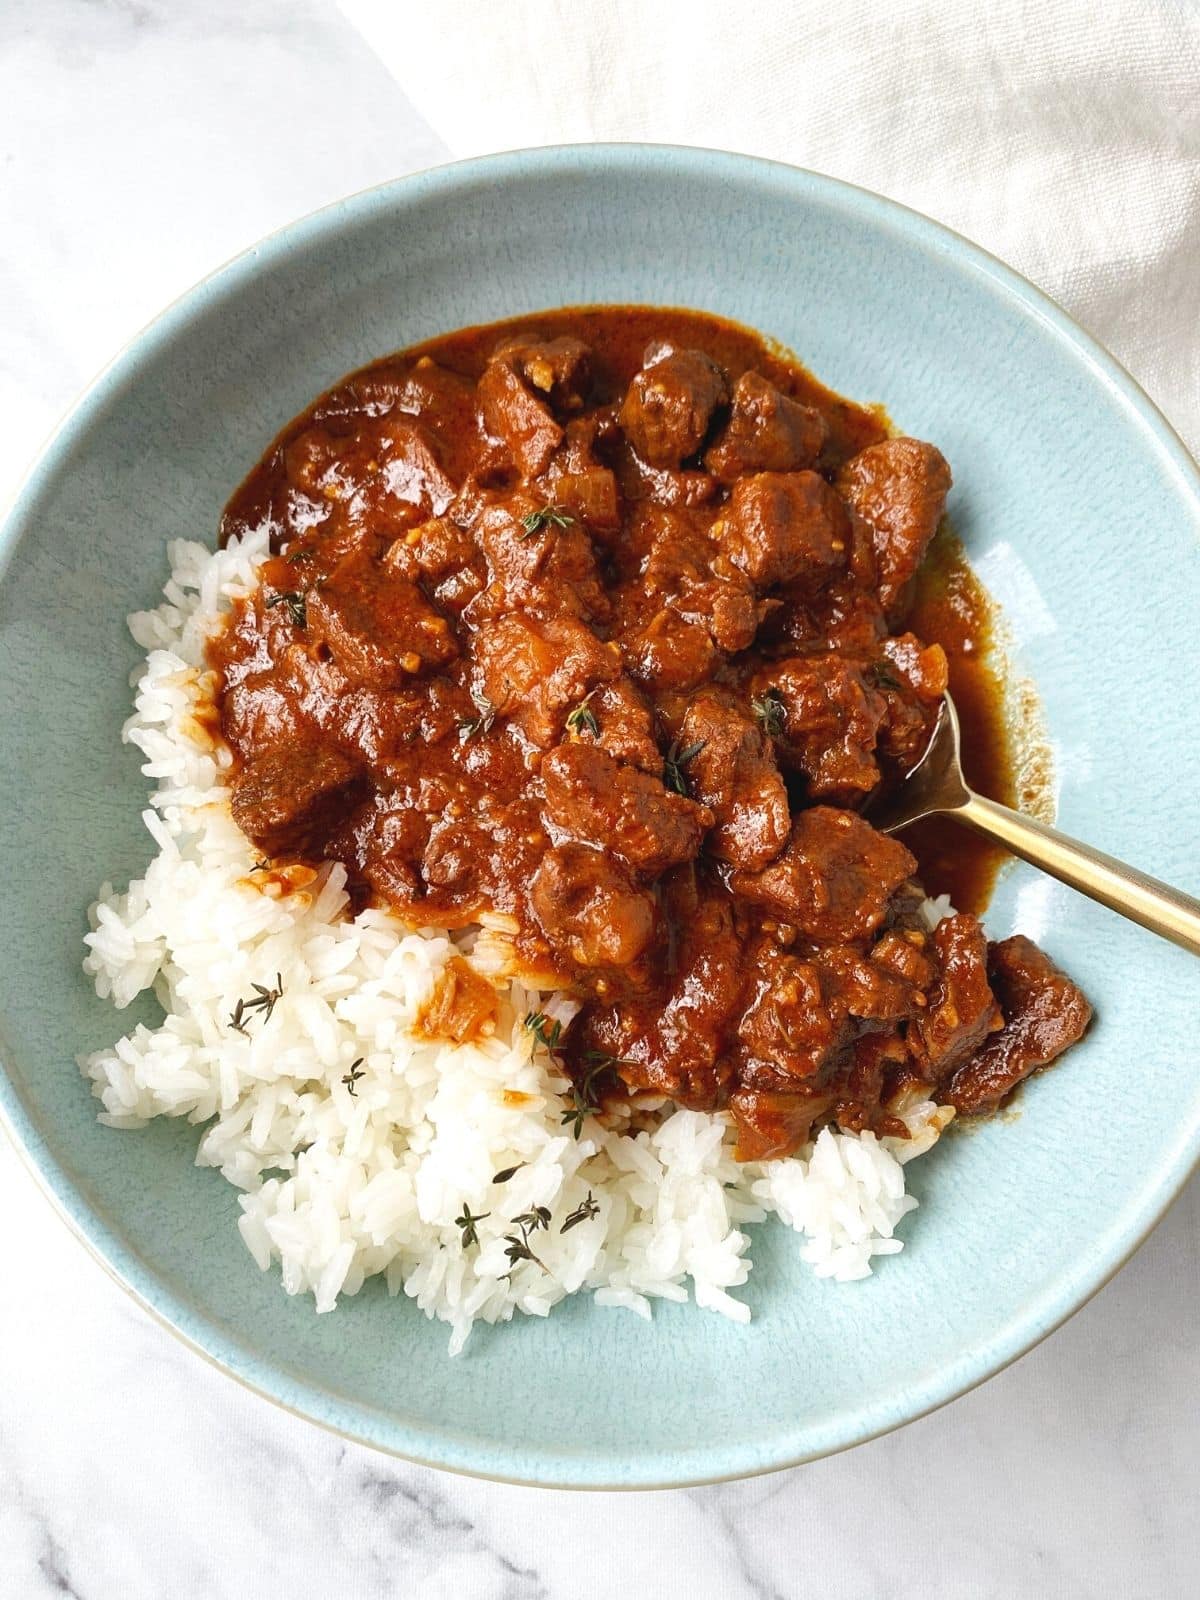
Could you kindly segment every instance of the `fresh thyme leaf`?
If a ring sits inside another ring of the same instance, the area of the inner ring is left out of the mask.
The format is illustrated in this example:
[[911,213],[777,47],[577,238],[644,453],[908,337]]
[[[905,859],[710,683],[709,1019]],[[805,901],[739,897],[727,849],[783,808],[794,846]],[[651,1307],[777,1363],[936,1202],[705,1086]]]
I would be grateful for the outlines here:
[[309,562],[315,559],[313,551],[304,548],[300,548],[287,554],[286,559],[288,563],[294,565]]
[[892,663],[884,658],[870,665],[864,674],[875,687],[882,689],[900,690],[904,687],[892,670]]
[[700,740],[680,749],[680,742],[675,740],[664,758],[663,781],[665,787],[684,797],[690,795],[684,768],[705,746],[707,740]]
[[531,1232],[536,1232],[538,1228],[548,1229],[551,1218],[551,1213],[549,1208],[540,1205],[534,1207],[529,1211],[513,1218],[514,1224],[526,1235]]
[[776,737],[782,733],[786,717],[786,708],[778,688],[770,687],[760,696],[752,697],[751,708],[765,736]]
[[573,1082],[571,1089],[571,1105],[561,1116],[561,1126],[573,1126],[573,1137],[578,1140],[587,1117],[600,1109],[594,1091],[595,1079],[608,1069],[623,1064],[629,1064],[628,1058],[621,1058],[599,1050],[584,1051],[583,1060],[589,1065],[581,1082]]
[[585,1081],[589,1080],[603,1070],[607,1068],[634,1064],[631,1058],[620,1057],[597,1049],[589,1049],[583,1053],[583,1060],[589,1064],[590,1070]]
[[249,1036],[245,1025],[256,1013],[260,1013],[262,1022],[269,1021],[275,1006],[284,993],[281,976],[278,972],[276,978],[276,987],[272,989],[257,983],[252,984],[253,996],[247,999],[239,999],[230,1018],[229,1027],[245,1036]]
[[529,1246],[527,1238],[523,1235],[519,1237],[515,1234],[505,1235],[506,1248],[505,1255],[511,1267],[516,1266],[519,1262],[527,1260],[536,1264],[544,1271],[548,1271],[545,1265]]
[[246,1002],[246,1012],[260,1011],[264,1022],[269,1020],[277,1003],[284,993],[281,974],[276,974],[276,986],[272,989],[256,983],[251,985],[255,992],[254,997]]
[[559,505],[549,504],[526,514],[520,519],[523,530],[521,537],[526,538],[541,531],[549,524],[562,528],[572,525],[575,519]]
[[514,1176],[517,1171],[521,1170],[527,1163],[522,1161],[510,1167],[503,1169],[495,1174],[491,1180],[493,1185],[500,1185],[506,1183]]
[[595,714],[588,704],[596,690],[592,690],[584,698],[566,717],[566,727],[576,734],[586,731],[594,735],[599,734],[599,725]]
[[486,697],[472,690],[471,698],[478,714],[475,718],[461,717],[457,718],[460,742],[464,742],[477,734],[488,732],[493,725],[497,710]]
[[464,1202],[462,1215],[455,1219],[455,1225],[462,1231],[462,1245],[464,1249],[472,1245],[478,1245],[477,1223],[490,1216],[490,1213],[472,1214],[469,1205]]
[[595,1201],[591,1190],[589,1189],[585,1200],[570,1213],[562,1224],[559,1230],[560,1234],[566,1233],[579,1224],[595,1217],[599,1214],[600,1207]]
[[561,1126],[573,1125],[573,1136],[576,1141],[580,1139],[584,1123],[595,1108],[591,1106],[581,1102],[576,1091],[572,1091],[573,1105],[562,1113]]
[[562,1023],[557,1020],[552,1021],[541,1011],[528,1013],[524,1018],[523,1025],[546,1050],[553,1051],[558,1048],[562,1033]]
[[363,1058],[357,1058],[352,1064],[348,1072],[341,1080],[347,1087],[350,1095],[356,1098],[358,1080],[365,1076],[363,1068]]
[[303,594],[297,591],[287,591],[272,595],[266,602],[268,609],[282,604],[286,607],[291,621],[296,628],[304,629],[307,624],[306,600]]
[[551,1218],[550,1209],[544,1206],[535,1206],[528,1212],[514,1218],[513,1222],[521,1234],[511,1233],[504,1236],[507,1247],[505,1253],[511,1267],[524,1260],[532,1261],[548,1273],[546,1266],[529,1247],[529,1234],[540,1228],[548,1229]]

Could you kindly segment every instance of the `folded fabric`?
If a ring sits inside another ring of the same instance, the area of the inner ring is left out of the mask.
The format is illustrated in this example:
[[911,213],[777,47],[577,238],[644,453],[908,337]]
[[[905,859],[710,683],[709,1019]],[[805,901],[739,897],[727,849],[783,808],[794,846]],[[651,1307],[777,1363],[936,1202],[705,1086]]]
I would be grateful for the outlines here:
[[390,0],[340,0],[342,9],[386,63],[406,94],[456,156],[573,140],[645,140],[720,147],[788,161],[869,187],[941,220],[989,249],[1044,288],[1120,357],[1196,451],[1200,434],[1200,10],[1175,4],[1065,0],[981,5],[944,0],[844,0],[837,5],[755,0],[691,0],[686,8],[637,0],[440,0],[435,6],[397,6]]

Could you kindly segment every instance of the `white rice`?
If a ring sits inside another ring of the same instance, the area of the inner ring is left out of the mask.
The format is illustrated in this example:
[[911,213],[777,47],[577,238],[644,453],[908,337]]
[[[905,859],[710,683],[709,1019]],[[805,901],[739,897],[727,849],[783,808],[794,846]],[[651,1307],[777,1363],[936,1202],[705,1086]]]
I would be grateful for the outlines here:
[[[233,599],[252,589],[267,542],[255,534],[221,552],[184,540],[169,546],[172,571],[162,606],[129,619],[147,659],[135,675],[136,711],[124,730],[155,787],[143,818],[158,853],[123,894],[104,884],[91,911],[85,970],[118,1009],[152,987],[166,1016],[80,1061],[110,1127],[135,1130],[155,1116],[185,1117],[202,1128],[196,1158],[241,1189],[239,1227],[247,1249],[263,1271],[278,1261],[287,1293],[310,1292],[321,1313],[376,1273],[451,1327],[450,1353],[460,1352],[475,1321],[508,1321],[516,1310],[543,1317],[564,1296],[580,1291],[649,1319],[654,1298],[694,1302],[744,1322],[750,1309],[732,1293],[750,1274],[748,1225],[773,1214],[803,1237],[799,1252],[817,1275],[847,1281],[871,1274],[873,1258],[901,1250],[896,1226],[917,1204],[905,1191],[902,1163],[930,1148],[953,1113],[922,1100],[903,1111],[914,1137],[907,1141],[824,1132],[796,1159],[740,1167],[726,1118],[677,1110],[634,1137],[588,1119],[578,1142],[562,1124],[564,1082],[520,1020],[533,1008],[570,1021],[571,1002],[503,979],[496,1035],[471,1046],[429,1041],[413,1032],[413,1021],[447,959],[495,939],[412,929],[381,909],[349,916],[344,868],[294,869],[291,892],[254,868],[255,851],[231,819],[225,778],[231,756],[213,730],[213,680],[204,667],[204,644]],[[284,992],[267,1018],[256,1012],[241,1035],[228,1025],[236,1004],[258,984],[273,990],[277,973]],[[516,1217],[545,1206],[552,1220],[528,1235],[537,1261],[507,1259],[508,1240],[521,1237]],[[590,1194],[597,1212],[561,1232]],[[477,1242],[464,1242],[464,1208],[477,1217]],[[521,1163],[511,1179],[497,1186],[493,1175]]]

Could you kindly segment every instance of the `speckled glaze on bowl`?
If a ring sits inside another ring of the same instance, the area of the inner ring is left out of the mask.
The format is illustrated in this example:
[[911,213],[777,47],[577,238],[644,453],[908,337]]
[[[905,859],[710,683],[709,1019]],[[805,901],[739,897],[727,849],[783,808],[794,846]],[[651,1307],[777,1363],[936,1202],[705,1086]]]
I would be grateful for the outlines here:
[[15,1138],[66,1218],[143,1303],[228,1372],[299,1413],[381,1447],[443,1467],[541,1484],[630,1487],[687,1483],[762,1471],[828,1453],[905,1422],[985,1379],[1069,1316],[1133,1251],[1182,1184],[1200,1149],[1200,1082],[1193,1056],[1198,971],[1190,957],[1023,868],[1005,876],[989,919],[998,935],[1018,927],[1046,943],[1097,1001],[1098,1025],[1066,1064],[1026,1088],[1019,1117],[946,1142],[909,1174],[923,1207],[903,1225],[908,1247],[865,1283],[836,1288],[807,1276],[784,1229],[757,1230],[747,1329],[689,1307],[659,1307],[654,1328],[578,1299],[543,1320],[478,1332],[462,1360],[446,1359],[446,1331],[374,1285],[324,1318],[255,1268],[236,1235],[234,1191],[191,1163],[195,1130],[164,1124],[134,1135],[101,1129],[73,1059],[130,1024],[95,998],[79,969],[85,907],[102,879],[125,880],[146,862],[137,754],[118,743],[135,655],[122,618],[157,597],[168,537],[212,538],[223,501],[281,423],[350,367],[460,325],[568,303],[635,301],[693,306],[734,317],[782,340],[838,391],[886,404],[899,427],[938,441],[955,467],[952,517],[1012,625],[1019,668],[1035,677],[1047,710],[1064,827],[1179,883],[1197,885],[1193,800],[1200,782],[1192,702],[1200,671],[1195,613],[1200,590],[1200,481],[1169,427],[1116,364],[1031,286],[963,240],[880,198],[798,170],[697,150],[591,146],[505,155],[434,171],[344,201],[281,232],[203,282],[140,336],[80,402],[34,471],[3,532],[0,598],[0,879],[4,884],[0,1103]]

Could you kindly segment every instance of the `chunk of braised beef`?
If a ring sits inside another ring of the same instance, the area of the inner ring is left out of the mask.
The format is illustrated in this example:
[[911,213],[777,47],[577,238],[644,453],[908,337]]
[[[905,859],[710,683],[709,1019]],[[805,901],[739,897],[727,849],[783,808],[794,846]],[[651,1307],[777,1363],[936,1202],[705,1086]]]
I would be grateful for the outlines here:
[[883,933],[871,948],[870,959],[873,966],[902,980],[917,995],[923,995],[934,981],[937,969],[933,955],[931,935],[922,926],[911,926],[906,924],[923,924],[918,902],[911,918],[905,915],[905,909],[900,903],[903,895],[898,895],[893,907],[893,926]]
[[458,655],[458,645],[446,618],[430,604],[417,584],[360,554],[341,563],[327,580],[309,590],[305,597],[306,632],[313,645],[326,647],[343,673],[352,681],[379,688],[396,688],[426,670],[443,665]]
[[384,567],[400,576],[416,581],[423,578],[436,580],[476,563],[478,554],[472,535],[448,517],[437,517],[414,526],[394,541],[383,557]]
[[332,702],[322,690],[322,684],[329,681],[332,663],[315,663],[307,657],[309,684],[301,704],[313,723],[320,726],[346,750],[382,774],[389,771],[401,754],[452,733],[456,724],[451,695],[437,696],[405,690],[389,691],[346,685]]
[[732,892],[756,903],[817,941],[848,942],[869,937],[883,922],[895,891],[915,872],[914,856],[896,839],[880,833],[856,813],[818,805],[793,817],[790,839],[781,855],[759,872],[736,868],[729,879]]
[[719,663],[720,657],[709,630],[703,622],[686,620],[671,606],[664,606],[643,626],[618,637],[627,672],[642,686],[654,691],[686,691],[706,681]]
[[388,797],[376,796],[373,804],[350,816],[332,842],[333,852],[340,859],[361,859],[365,864],[365,877],[375,892],[405,904],[420,900],[425,891],[421,868],[431,826],[429,818],[417,803],[415,794],[402,787]]
[[324,834],[339,818],[361,787],[362,775],[359,765],[337,749],[314,741],[301,738],[263,747],[234,775],[231,784],[231,809],[235,823],[268,856],[303,853],[310,850],[319,855]]
[[728,400],[728,383],[722,370],[703,352],[687,349],[678,350],[666,345],[652,345],[646,352],[644,368],[633,378],[619,413],[620,426],[641,459],[653,467],[675,467],[697,453],[704,441],[715,409]]
[[886,701],[870,681],[859,663],[839,655],[822,653],[786,659],[757,674],[754,682],[760,705],[775,703],[779,708],[777,746],[781,763],[804,774],[811,796],[849,799],[868,794],[878,784],[880,775],[875,754],[879,731],[887,710]]
[[499,617],[473,637],[472,650],[479,675],[481,695],[494,711],[509,716],[533,743],[545,748],[561,737],[567,713],[597,685],[611,681],[621,674],[621,657],[617,647],[602,643],[584,623],[568,615],[539,620],[522,614]]
[[[647,1019],[642,1042],[626,1053],[632,1058],[620,1068],[622,1079],[635,1088],[668,1095],[690,1109],[709,1110],[722,1103],[734,1083],[734,1066],[724,1042],[735,1020],[744,976],[741,951],[728,897],[701,872],[683,867],[663,880],[663,902],[677,937],[667,990],[656,998],[653,1015]],[[619,1014],[624,1009],[619,1003],[611,1009]]]
[[504,341],[495,352],[493,358],[512,362],[533,391],[547,398],[557,411],[577,411],[582,407],[591,372],[591,352],[584,342],[572,336],[562,336],[549,340],[538,340],[521,337]]
[[577,715],[568,714],[568,727],[573,738],[585,744],[594,742],[615,758],[650,773],[662,775],[663,758],[655,737],[653,716],[645,699],[630,678],[622,676],[613,682],[599,687],[578,707],[572,709]]
[[867,670],[882,695],[886,709],[879,733],[879,749],[903,773],[912,769],[925,753],[933,734],[942,702],[948,687],[949,669],[944,649],[938,644],[926,646],[911,633],[886,640],[878,658]]
[[856,1133],[869,1129],[879,1136],[909,1137],[907,1126],[900,1117],[883,1109],[893,1072],[908,1060],[905,1042],[898,1030],[885,1028],[861,1034],[854,1042],[836,1080],[836,1097],[829,1120],[845,1132]]
[[837,490],[872,529],[879,571],[881,601],[889,612],[902,609],[912,581],[941,519],[952,478],[944,457],[933,445],[910,438],[889,438],[866,448],[840,468],[836,481]]
[[671,609],[685,622],[704,626],[717,650],[731,656],[747,649],[754,643],[763,608],[739,573],[733,572],[726,576],[714,576],[681,589],[671,602]]
[[683,510],[710,507],[720,498],[722,487],[718,480],[706,472],[698,469],[654,468],[645,463],[630,449],[619,473],[620,488],[627,501],[645,501],[664,508]]
[[484,817],[460,807],[447,806],[431,823],[421,861],[421,875],[433,901],[440,909],[449,903],[459,904],[469,917],[493,902],[495,875],[490,868],[491,836]]
[[318,420],[338,419],[342,424],[358,415],[377,417],[389,412],[419,418],[438,439],[444,465],[453,479],[471,469],[478,443],[474,422],[476,407],[475,387],[471,380],[426,356],[419,357],[408,369],[397,373],[370,369],[335,389],[317,409]]
[[535,916],[550,945],[569,961],[587,969],[629,966],[643,954],[655,933],[655,909],[652,895],[635,885],[626,868],[606,854],[582,844],[566,842],[547,851],[530,884],[530,901]]
[[637,577],[617,591],[616,608],[634,619],[621,630],[621,641],[636,676],[660,689],[686,689],[710,676],[719,663],[720,655],[737,653],[753,643],[763,611],[746,576],[726,562],[685,514],[658,507],[644,507],[634,520],[631,542],[642,549]]
[[949,670],[945,649],[939,644],[926,644],[909,631],[884,640],[878,667],[887,665],[892,675],[900,678],[904,687],[921,700],[934,705],[939,705],[948,688]]
[[517,356],[509,351],[494,358],[479,379],[477,390],[480,411],[485,427],[505,443],[518,470],[524,478],[531,479],[543,473],[564,437],[563,429],[555,418],[547,398],[535,394],[524,377]]
[[922,996],[918,989],[891,965],[875,960],[874,951],[865,953],[853,944],[836,944],[822,949],[814,956],[827,1000],[835,1014],[848,1016],[866,1022],[898,1022],[919,1014]]
[[486,559],[489,585],[472,606],[470,621],[478,628],[485,617],[518,610],[543,618],[565,612],[592,620],[607,618],[611,604],[599,575],[592,544],[578,523],[527,495],[516,495],[485,507],[475,526],[474,535]]
[[988,1111],[1002,1104],[1022,1080],[1051,1063],[1084,1035],[1092,1016],[1092,1007],[1082,992],[1029,938],[1017,935],[989,946],[987,974],[1004,1019],[1002,1029],[991,1034],[971,1058],[958,1067],[938,1091],[938,1098],[966,1115]]
[[368,465],[368,471],[381,482],[390,496],[437,515],[442,514],[454,498],[455,485],[441,466],[438,450],[429,432],[418,423],[391,415],[380,424],[374,447],[373,463],[377,463],[377,473]]
[[596,468],[612,466],[609,458],[613,446],[621,437],[616,421],[616,408],[612,406],[598,406],[581,415],[571,416],[565,423],[563,445],[557,453],[548,472],[548,479],[564,474],[584,474]]
[[759,373],[750,370],[742,374],[734,387],[729,420],[716,442],[707,451],[703,460],[709,472],[728,485],[743,474],[766,471],[786,472],[814,466],[828,436],[828,426],[820,411],[788,398]]
[[815,1125],[829,1112],[836,1099],[836,1094],[815,1084],[810,1087],[800,1086],[783,1091],[745,1088],[736,1090],[730,1097],[729,1107],[737,1135],[735,1155],[739,1162],[765,1161],[791,1155],[809,1140]]
[[222,707],[222,731],[227,742],[238,754],[249,760],[259,748],[274,744],[284,744],[304,738],[301,730],[302,720],[293,701],[271,674],[242,672],[232,682],[227,678]]
[[686,512],[654,506],[640,507],[632,521],[631,538],[642,551],[639,565],[637,591],[660,602],[671,599],[708,581],[712,577],[714,551],[702,528]]
[[339,502],[357,495],[376,518],[381,515],[389,498],[432,515],[441,515],[455,497],[455,486],[441,465],[439,449],[430,433],[417,421],[398,413],[389,413],[361,424],[353,433],[334,433],[320,426],[309,429],[293,440],[286,450],[288,476],[308,494]]
[[402,577],[421,583],[440,611],[456,616],[461,614],[485,585],[486,565],[470,533],[450,516],[429,519],[407,530],[390,545],[383,558],[384,565]]
[[763,867],[782,850],[789,837],[790,815],[786,789],[770,746],[753,716],[727,695],[715,690],[701,693],[689,704],[683,720],[680,745],[695,750],[687,765],[687,778],[692,794],[710,810],[715,821],[707,846],[716,857],[751,870]]
[[845,1038],[844,1018],[835,1018],[823,992],[820,972],[815,965],[774,945],[757,952],[742,1004],[744,1008],[737,1026],[738,1038],[748,1064],[758,1062],[790,1079],[806,1079],[821,1071]]
[[946,1081],[1002,1025],[1003,1019],[987,977],[987,941],[981,922],[973,915],[960,913],[942,919],[932,933],[930,946],[938,968],[937,981],[928,996],[927,1008],[914,1021],[907,1038],[915,1070],[930,1085]]
[[597,745],[563,744],[543,759],[541,771],[545,792],[545,818],[554,837],[566,836],[616,854],[640,875],[649,879],[695,857],[712,818],[705,807],[666,788],[661,778],[619,761]]
[[815,472],[760,473],[735,481],[724,515],[713,524],[712,532],[725,556],[761,590],[790,583],[809,593],[819,589],[846,566],[850,534],[846,509],[825,480]]
[[886,638],[886,619],[876,596],[860,589],[844,575],[836,579],[818,594],[803,592],[796,586],[785,587],[778,595],[779,604],[764,625],[763,646],[779,651],[788,648],[808,653],[824,650],[871,660],[879,654]]

